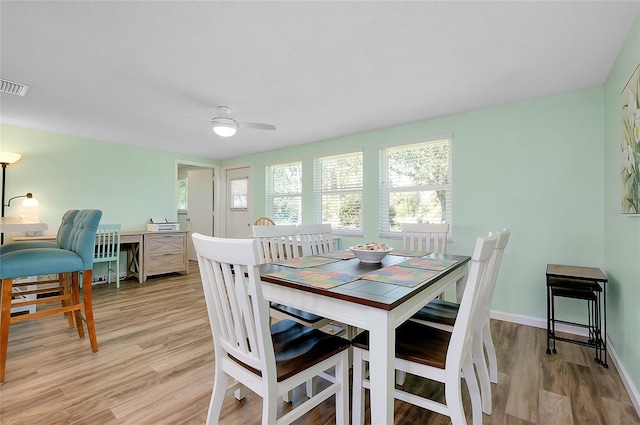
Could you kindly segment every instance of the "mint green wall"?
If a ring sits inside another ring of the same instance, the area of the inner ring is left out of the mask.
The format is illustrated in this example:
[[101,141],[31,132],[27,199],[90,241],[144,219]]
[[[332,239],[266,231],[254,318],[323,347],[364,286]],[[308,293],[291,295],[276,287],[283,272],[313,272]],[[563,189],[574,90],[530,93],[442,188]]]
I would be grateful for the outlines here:
[[[312,187],[312,157],[363,147],[365,159],[364,241],[378,241],[378,148],[380,144],[448,133],[453,133],[453,242],[448,248],[449,253],[470,254],[476,237],[501,227],[511,228],[512,237],[506,253],[493,305],[494,309],[502,312],[538,318],[546,317],[545,270],[547,263],[603,266],[603,131],[602,86],[580,91],[367,133],[223,161],[222,166],[250,165],[252,169],[253,215],[257,217],[264,213],[264,168],[267,164],[301,158],[303,162],[303,192],[308,194]],[[312,218],[310,196],[303,200],[303,221],[310,222]],[[344,237],[341,246],[349,246],[358,240]],[[401,246],[401,240],[392,240],[391,245]]]
[[185,160],[217,165],[218,161],[207,158],[182,155],[174,153],[28,129],[3,125],[0,129],[0,150],[21,153],[22,157],[19,161],[7,167],[6,199],[31,191],[41,204],[33,208],[22,207],[20,198],[4,211],[6,216],[36,213],[43,222],[49,223],[50,230],[45,233],[55,233],[64,212],[69,209],[95,208],[103,210],[102,223],[121,223],[124,230],[144,230],[151,214],[175,219],[176,209],[174,201],[175,189],[175,160]]
[[605,269],[609,280],[608,303],[609,335],[627,371],[635,385],[636,393],[640,392],[640,315],[638,304],[640,300],[640,216],[634,217],[622,216],[617,213],[621,210],[620,199],[620,94],[635,69],[640,63],[640,16],[635,22],[605,84],[604,102],[605,106],[604,143],[605,184],[604,199],[605,209],[612,212],[604,216],[605,244]]

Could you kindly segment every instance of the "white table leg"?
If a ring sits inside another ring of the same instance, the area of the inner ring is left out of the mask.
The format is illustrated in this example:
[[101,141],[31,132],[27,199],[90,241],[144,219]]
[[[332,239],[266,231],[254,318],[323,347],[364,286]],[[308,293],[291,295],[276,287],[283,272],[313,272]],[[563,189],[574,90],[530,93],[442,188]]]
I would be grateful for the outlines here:
[[373,309],[369,312],[371,316],[370,339],[370,361],[369,370],[371,386],[370,391],[372,425],[385,425],[394,423],[394,399],[393,394],[395,386],[394,360],[395,354],[395,331],[393,313],[383,310]]
[[457,303],[461,303],[461,302],[464,292],[466,285],[468,270],[468,268],[466,264],[464,267],[464,274],[461,278],[456,281],[456,293]]

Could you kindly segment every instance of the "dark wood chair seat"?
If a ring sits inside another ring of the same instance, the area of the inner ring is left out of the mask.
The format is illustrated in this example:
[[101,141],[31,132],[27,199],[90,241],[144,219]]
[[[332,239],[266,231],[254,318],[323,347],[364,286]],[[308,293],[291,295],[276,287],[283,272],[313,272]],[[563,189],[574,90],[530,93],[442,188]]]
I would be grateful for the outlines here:
[[[270,327],[276,362],[277,381],[280,382],[348,348],[350,344],[348,340],[328,334],[319,330],[305,326],[292,320],[285,319],[278,322]],[[235,361],[255,374],[262,375],[260,370],[253,368],[230,356]]]
[[307,323],[310,325],[316,324],[324,319],[324,317],[313,314],[306,311],[294,308],[284,305],[277,303],[273,303],[269,304],[271,309],[288,315],[295,319],[295,320]]
[[459,308],[459,304],[438,299],[434,299],[415,314],[412,318],[425,321],[444,324],[444,325],[453,326],[457,317]]
[[[396,330],[396,357],[417,363],[439,368],[444,369],[446,365],[446,356],[451,336],[450,332],[445,331],[410,321],[401,324]],[[352,344],[357,347],[362,349],[369,350],[369,335],[368,331],[364,331],[353,339]]]
[[275,355],[278,382],[288,378],[348,348],[350,344],[346,339],[328,334],[319,330],[302,325],[292,320],[282,320],[271,326],[271,332]]

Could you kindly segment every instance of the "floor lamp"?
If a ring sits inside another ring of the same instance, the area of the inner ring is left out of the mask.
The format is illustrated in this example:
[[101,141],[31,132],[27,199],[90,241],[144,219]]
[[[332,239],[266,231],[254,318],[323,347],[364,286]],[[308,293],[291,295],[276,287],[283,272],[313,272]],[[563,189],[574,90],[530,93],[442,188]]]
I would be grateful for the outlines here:
[[[0,151],[0,163],[2,167],[2,198],[1,215],[0,217],[4,217],[5,201],[5,193],[6,171],[6,167],[11,164],[17,161],[21,158],[21,154],[9,152]],[[0,246],[4,241],[4,235],[3,232],[0,236]]]

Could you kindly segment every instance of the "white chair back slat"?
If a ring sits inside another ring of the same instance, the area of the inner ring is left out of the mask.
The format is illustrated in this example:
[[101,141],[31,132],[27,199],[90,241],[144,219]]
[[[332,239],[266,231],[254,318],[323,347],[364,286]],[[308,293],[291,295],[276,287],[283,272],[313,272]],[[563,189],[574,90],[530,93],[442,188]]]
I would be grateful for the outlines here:
[[333,251],[332,225],[324,223],[326,224],[313,224],[299,225],[298,230],[300,241],[302,245],[302,251],[304,256],[312,255],[325,254]]
[[301,245],[297,233],[297,225],[254,226],[252,228],[254,239],[257,240],[260,254],[264,262],[268,263],[280,261],[293,258],[299,258],[301,255]]
[[402,223],[403,245],[403,249],[410,251],[425,252],[442,254],[446,254],[447,239],[449,230],[449,223]]

